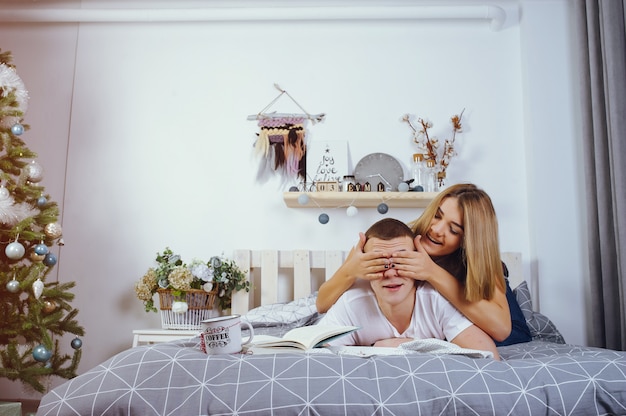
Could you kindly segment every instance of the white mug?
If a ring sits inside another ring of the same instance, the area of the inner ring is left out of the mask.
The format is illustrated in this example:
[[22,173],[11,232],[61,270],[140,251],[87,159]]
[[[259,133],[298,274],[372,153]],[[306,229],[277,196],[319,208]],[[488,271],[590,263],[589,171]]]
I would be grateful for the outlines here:
[[[224,316],[202,320],[203,331],[200,335],[201,339],[201,350],[209,355],[222,354],[230,354],[242,351],[242,346],[250,343],[254,335],[253,328],[248,322],[240,318],[240,314]],[[242,324],[248,327],[250,336],[242,343],[241,328]]]

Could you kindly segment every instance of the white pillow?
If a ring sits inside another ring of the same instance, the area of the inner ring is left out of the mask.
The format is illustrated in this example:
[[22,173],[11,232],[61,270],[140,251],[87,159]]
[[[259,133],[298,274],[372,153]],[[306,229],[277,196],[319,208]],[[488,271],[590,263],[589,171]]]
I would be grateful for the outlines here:
[[317,310],[315,305],[317,292],[306,297],[294,300],[287,303],[278,303],[260,306],[249,311],[241,317],[255,327],[270,326],[280,326],[285,325],[302,326],[307,325],[317,318]]

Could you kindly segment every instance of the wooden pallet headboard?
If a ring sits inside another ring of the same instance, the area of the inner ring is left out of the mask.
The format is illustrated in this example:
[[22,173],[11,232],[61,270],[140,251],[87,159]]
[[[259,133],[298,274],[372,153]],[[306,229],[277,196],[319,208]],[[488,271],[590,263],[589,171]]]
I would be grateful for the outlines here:
[[[242,314],[257,306],[289,301],[307,296],[316,291],[322,282],[330,278],[343,262],[348,252],[337,250],[253,250],[239,249],[234,251],[233,259],[240,268],[246,272],[252,288],[249,293],[241,291],[234,294],[232,302],[232,313]],[[502,252],[502,259],[506,264],[509,271],[509,279],[511,287],[515,288],[523,279],[521,254],[514,252]]]

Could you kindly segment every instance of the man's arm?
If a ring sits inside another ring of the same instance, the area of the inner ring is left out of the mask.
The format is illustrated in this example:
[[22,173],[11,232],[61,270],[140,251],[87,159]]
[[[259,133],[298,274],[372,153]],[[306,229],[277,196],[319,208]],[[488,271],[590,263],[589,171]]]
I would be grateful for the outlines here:
[[493,339],[475,325],[472,325],[467,328],[458,334],[455,338],[449,341],[463,348],[473,349],[485,351],[491,351],[494,355],[494,359],[500,360],[499,354]]
[[486,332],[494,339],[498,341],[503,341],[511,334],[512,325],[508,302],[503,288],[497,287],[493,298],[488,300],[468,301],[465,296],[465,288],[456,278],[434,262],[421,246],[421,236],[417,236],[415,240],[416,252],[405,251],[393,253],[394,262],[400,276],[428,282],[473,323]]

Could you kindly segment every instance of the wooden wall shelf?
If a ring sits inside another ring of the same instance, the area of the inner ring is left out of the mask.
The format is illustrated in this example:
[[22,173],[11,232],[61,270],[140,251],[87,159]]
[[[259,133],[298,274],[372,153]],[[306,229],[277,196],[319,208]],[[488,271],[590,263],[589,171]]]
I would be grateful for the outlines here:
[[[377,207],[380,203],[384,202],[391,208],[423,208],[427,206],[437,193],[429,192],[284,192],[284,200],[286,205],[291,208],[312,208],[335,207],[347,207],[351,205],[358,207]],[[308,203],[304,205],[299,204],[298,197],[305,193],[309,198]]]

